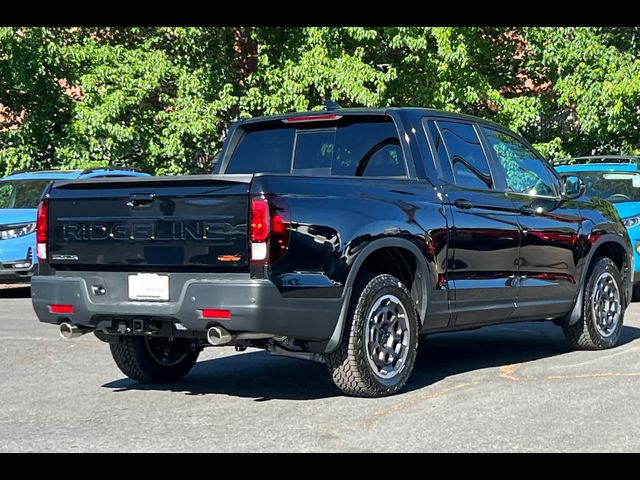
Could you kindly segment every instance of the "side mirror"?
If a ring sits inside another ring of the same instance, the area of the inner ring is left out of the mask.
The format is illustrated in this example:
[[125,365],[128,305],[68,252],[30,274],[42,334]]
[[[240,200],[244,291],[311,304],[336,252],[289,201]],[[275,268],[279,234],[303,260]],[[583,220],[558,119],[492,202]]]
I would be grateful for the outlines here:
[[583,181],[580,177],[574,175],[571,175],[563,177],[562,192],[562,196],[566,199],[572,200],[580,197],[585,194],[586,187]]

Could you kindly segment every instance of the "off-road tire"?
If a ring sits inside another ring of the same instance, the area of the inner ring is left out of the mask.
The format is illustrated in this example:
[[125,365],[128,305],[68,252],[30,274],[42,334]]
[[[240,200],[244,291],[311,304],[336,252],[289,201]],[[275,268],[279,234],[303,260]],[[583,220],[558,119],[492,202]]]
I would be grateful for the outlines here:
[[[136,381],[144,383],[160,383],[177,381],[187,375],[194,365],[199,355],[198,349],[193,348],[192,340],[184,338],[163,339],[138,336],[123,336],[116,342],[110,344],[112,356],[120,370],[128,377]],[[169,342],[176,353],[176,360],[167,364],[162,364],[150,350],[151,342],[161,342],[159,341]]]
[[[346,394],[361,397],[381,397],[396,393],[404,386],[411,373],[415,362],[418,339],[418,315],[413,305],[409,291],[396,277],[386,274],[361,273],[355,283],[346,320],[346,326],[341,342],[335,351],[325,355],[326,363],[335,385]],[[386,295],[392,295],[400,301],[406,313],[408,337],[406,358],[402,367],[394,377],[389,379],[382,378],[374,371],[367,358],[367,348],[365,344],[365,332],[368,320],[367,316],[377,301]]]
[[[570,348],[580,350],[600,350],[614,347],[618,343],[622,329],[624,317],[624,307],[626,303],[626,292],[620,271],[612,260],[606,257],[601,257],[593,260],[589,268],[584,288],[582,311],[582,318],[572,325],[563,325],[563,332]],[[609,273],[615,282],[619,297],[620,304],[620,312],[616,327],[611,329],[611,333],[605,336],[598,329],[592,308],[592,303],[594,298],[596,283],[603,273]]]

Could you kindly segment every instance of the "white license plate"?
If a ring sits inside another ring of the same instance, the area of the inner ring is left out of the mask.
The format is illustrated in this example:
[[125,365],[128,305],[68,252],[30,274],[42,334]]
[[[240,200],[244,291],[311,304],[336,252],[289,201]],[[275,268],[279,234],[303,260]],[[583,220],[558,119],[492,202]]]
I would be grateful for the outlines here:
[[128,275],[128,284],[129,300],[160,301],[169,301],[169,275],[149,274],[145,274]]

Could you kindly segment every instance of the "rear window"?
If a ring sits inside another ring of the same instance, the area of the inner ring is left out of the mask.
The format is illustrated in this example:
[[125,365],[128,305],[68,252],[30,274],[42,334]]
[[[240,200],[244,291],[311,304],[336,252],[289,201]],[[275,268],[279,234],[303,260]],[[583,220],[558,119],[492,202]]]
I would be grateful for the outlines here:
[[292,150],[295,137],[295,129],[281,129],[259,129],[253,130],[243,129],[242,136],[229,161],[224,173],[253,173],[257,172],[268,173],[286,173],[290,171],[292,158]]
[[243,127],[242,136],[230,157],[224,173],[290,173],[306,175],[326,175],[380,177],[407,177],[407,170],[396,127],[391,118],[384,116],[375,117],[347,117],[338,121],[305,123],[293,125],[276,122]]

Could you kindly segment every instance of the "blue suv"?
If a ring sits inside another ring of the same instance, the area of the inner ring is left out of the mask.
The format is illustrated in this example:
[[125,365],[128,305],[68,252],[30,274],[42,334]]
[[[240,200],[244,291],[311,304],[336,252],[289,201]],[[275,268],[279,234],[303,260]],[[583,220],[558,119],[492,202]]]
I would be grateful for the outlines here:
[[604,199],[612,203],[617,211],[628,231],[634,253],[634,300],[640,299],[640,173],[639,168],[640,156],[624,156],[610,155],[608,156],[586,156],[553,161],[554,168],[560,173],[579,176],[585,184],[587,195]]
[[28,282],[34,271],[37,260],[35,253],[35,227],[37,208],[42,192],[48,183],[55,180],[70,180],[92,178],[120,176],[148,176],[148,174],[125,167],[101,167],[82,170],[75,170],[65,171],[57,170],[26,172],[16,172],[0,180],[0,283]]

